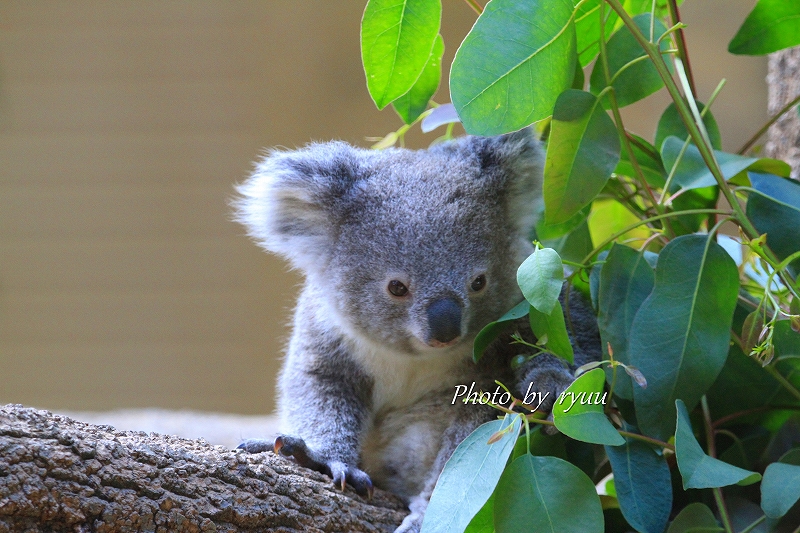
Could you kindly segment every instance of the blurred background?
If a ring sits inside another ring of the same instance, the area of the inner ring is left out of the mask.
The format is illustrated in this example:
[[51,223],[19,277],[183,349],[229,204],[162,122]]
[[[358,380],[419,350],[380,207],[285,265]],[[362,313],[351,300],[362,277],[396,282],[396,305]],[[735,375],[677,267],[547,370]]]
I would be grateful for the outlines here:
[[[392,110],[377,111],[368,96],[360,61],[359,24],[365,1],[180,1],[0,0],[0,404],[13,402],[58,411],[103,411],[127,408],[155,408],[255,415],[270,413],[274,406],[274,383],[300,278],[281,261],[260,251],[231,220],[228,204],[235,184],[246,177],[264,146],[298,147],[312,140],[343,139],[362,146],[402,125]],[[727,150],[736,150],[766,119],[766,58],[729,56],[725,48],[755,0],[687,0],[681,9],[701,99],[706,99],[723,76],[728,82],[713,107]],[[476,16],[463,0],[443,0],[444,72]],[[666,98],[661,93],[625,110],[626,126],[651,140]],[[441,131],[424,137],[415,129],[407,138],[407,146],[424,147]],[[446,75],[436,101],[449,102]]]

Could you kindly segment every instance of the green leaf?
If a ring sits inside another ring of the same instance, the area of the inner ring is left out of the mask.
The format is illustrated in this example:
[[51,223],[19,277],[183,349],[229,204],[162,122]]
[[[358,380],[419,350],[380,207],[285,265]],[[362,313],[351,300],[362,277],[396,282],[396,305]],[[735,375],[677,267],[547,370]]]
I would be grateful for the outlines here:
[[[634,134],[630,134],[632,140],[631,145],[634,157],[639,167],[647,182],[653,187],[660,188],[664,186],[667,175],[663,166],[658,150],[642,138]],[[631,160],[627,150],[621,150],[621,157],[614,173],[636,178],[638,175]]]
[[662,533],[666,526],[672,506],[672,487],[669,467],[664,456],[656,452],[652,446],[631,438],[626,438],[623,446],[606,446],[605,449],[612,467],[617,498],[624,517],[635,530],[644,533]]
[[[673,209],[678,212],[693,209],[712,209],[716,207],[719,194],[719,188],[715,186],[694,189],[685,191],[673,200],[672,205]],[[690,214],[686,215],[680,215],[670,219],[670,225],[677,235],[689,234],[698,232],[702,226],[704,222],[715,220],[714,215],[706,214]]]
[[569,0],[530,0],[524,3],[513,0],[494,0],[489,3],[457,51],[452,65],[450,77],[451,98],[467,132],[479,135],[495,135],[514,131],[551,115],[557,96],[570,86],[574,76],[576,58],[575,29],[572,21],[573,3]]
[[559,96],[555,106],[545,162],[543,191],[545,204],[545,218],[548,224],[558,224],[568,220],[591,202],[603,188],[620,159],[620,145],[614,124],[592,94],[570,88]]
[[[660,148],[664,140],[670,136],[674,136],[684,141],[690,136],[686,128],[674,102],[665,109],[658,122],[655,137],[655,146]],[[703,122],[709,135],[712,147],[716,150],[721,150],[721,137],[717,123],[711,112],[708,110],[703,118]],[[699,102],[696,103],[700,112],[704,110],[705,106]]]
[[532,531],[544,533],[603,533],[603,516],[599,498],[591,481],[581,470],[566,461],[553,457],[538,457],[525,454],[512,462],[500,478],[495,495],[495,530],[499,533],[528,533]]
[[444,51],[444,45],[442,37],[438,34],[428,60],[419,77],[409,91],[392,102],[393,107],[406,124],[411,124],[424,112],[428,105],[430,99],[438,89],[441,77],[441,61]]
[[544,426],[538,425],[530,429],[530,446],[528,449],[528,439],[524,432],[519,437],[515,454],[519,451],[520,453],[514,457],[514,459],[526,453],[537,456],[551,456],[569,460],[565,443],[566,439],[563,434],[557,433],[554,435],[549,435],[542,430]]
[[742,55],[763,55],[800,44],[800,3],[794,1],[778,0],[759,0],[729,44],[728,49],[730,53]]
[[726,251],[706,235],[688,235],[675,238],[661,252],[656,266],[654,290],[641,306],[632,323],[628,350],[630,362],[640,370],[649,383],[646,389],[637,387],[633,389],[638,425],[644,434],[665,440],[671,435],[674,427],[671,421],[675,399],[679,398],[693,407],[713,383],[725,363],[730,339],[730,329],[739,286],[737,267]]
[[[455,531],[463,531],[488,500],[498,482],[516,442],[522,420],[519,415],[511,416],[507,415],[503,420],[497,420],[481,425],[459,445],[445,465],[434,490],[427,508],[422,526],[421,533],[447,533]],[[509,428],[501,439],[491,445],[486,443],[496,432]]]
[[748,355],[752,352],[753,348],[759,344],[759,339],[764,328],[765,308],[754,311],[748,315],[744,322],[741,334],[742,351]]
[[560,357],[572,364],[574,360],[573,349],[567,332],[565,320],[562,307],[557,299],[554,306],[549,315],[542,313],[532,306],[530,309],[530,321],[531,329],[538,339],[546,339],[545,345],[547,350]]
[[787,404],[797,401],[772,375],[764,371],[760,364],[743,353],[739,346],[734,344],[730,347],[730,351],[725,365],[717,380],[707,394],[710,408],[715,417],[722,417],[737,412],[760,407],[766,405]]
[[546,315],[550,315],[558,299],[563,281],[563,265],[560,258],[555,250],[548,248],[537,249],[522,263],[517,272],[517,281],[526,299],[533,307]]
[[494,495],[493,493],[484,505],[473,518],[463,533],[494,533]]
[[[600,50],[599,43],[601,29],[599,8],[603,0],[589,0],[580,5],[576,11],[575,18],[575,24],[577,40],[577,48],[579,55],[579,64],[583,67],[587,66],[598,54]],[[604,25],[606,41],[611,34],[619,18],[614,9],[606,8],[605,13],[606,20]]]
[[[652,291],[654,284],[654,270],[643,254],[623,245],[614,244],[611,249],[600,272],[600,283],[598,293],[598,324],[605,358],[608,359],[607,346],[611,346],[615,360],[627,365],[631,363],[628,351],[628,345],[631,326],[636,313],[642,304]],[[621,370],[617,368],[617,378],[614,393],[627,400],[633,400],[632,382]],[[605,371],[610,384],[612,377],[612,368]],[[657,256],[650,255],[653,265]]]
[[389,103],[408,92],[420,76],[429,58],[439,31],[441,16],[441,0],[369,0],[362,19],[361,28],[361,45],[362,59],[366,75],[368,90],[378,109],[382,109]]
[[[587,220],[585,218],[577,227],[571,230],[568,234],[556,239],[541,239],[542,244],[547,247],[553,248],[564,260],[579,263],[593,250],[594,246],[592,242]],[[574,285],[581,280],[573,280]],[[584,212],[582,210],[579,215]]]
[[549,240],[555,240],[568,234],[573,230],[585,222],[591,209],[590,204],[566,221],[558,224],[552,224],[546,223],[543,217],[539,218],[536,225],[536,238],[542,241]]
[[717,488],[735,484],[746,486],[761,480],[760,474],[739,468],[709,456],[705,454],[694,436],[688,412],[684,403],[679,398],[675,403],[677,410],[677,424],[675,436],[676,458],[683,481],[683,489]]
[[527,300],[523,300],[499,319],[488,324],[478,333],[473,344],[473,358],[475,362],[479,361],[487,346],[493,342],[506,327],[508,322],[521,318],[528,314],[530,306]]
[[[684,153],[675,171],[671,191],[679,188],[688,189],[697,189],[717,185],[717,181],[705,163],[697,147],[690,143]],[[714,150],[714,154],[724,178],[728,180],[745,170],[758,161],[756,158],[742,156]],[[662,159],[667,171],[673,168],[685,142],[676,137],[671,136],[665,139],[661,148]]]
[[786,514],[789,510],[800,498],[800,466],[777,462],[769,465],[765,470],[761,487],[762,498],[761,507],[769,518],[779,518]]
[[[767,244],[778,257],[782,260],[800,249],[800,238],[798,238],[798,228],[800,228],[800,184],[793,180],[781,178],[773,175],[750,172],[748,174],[753,187],[758,193],[751,192],[747,202],[746,213],[758,231],[767,234]],[[792,261],[791,268],[796,276],[800,271],[800,260]]]
[[705,504],[699,503],[692,503],[685,507],[675,518],[668,529],[666,533],[720,533],[725,530],[718,525],[713,513]]
[[[606,86],[611,85],[614,89],[619,107],[623,107],[640,100],[659,90],[664,84],[650,58],[638,59],[647,55],[627,26],[622,26],[609,40],[606,47],[608,58],[608,64],[611,81],[606,78],[602,62],[596,61],[590,77],[590,91],[594,94],[599,94]],[[636,25],[645,35],[650,36],[651,18],[649,12],[632,18]],[[657,18],[654,23],[654,40],[667,30]],[[663,39],[659,47],[663,51],[668,48],[668,39]],[[671,61],[665,63],[671,71]],[[603,104],[607,106],[607,99]]]
[[553,418],[556,428],[568,436],[580,441],[613,446],[618,446],[624,444],[625,440],[617,431],[604,414],[604,410],[607,394],[603,392],[605,381],[605,375],[603,369],[594,369],[580,376],[563,392],[559,396],[553,406]]

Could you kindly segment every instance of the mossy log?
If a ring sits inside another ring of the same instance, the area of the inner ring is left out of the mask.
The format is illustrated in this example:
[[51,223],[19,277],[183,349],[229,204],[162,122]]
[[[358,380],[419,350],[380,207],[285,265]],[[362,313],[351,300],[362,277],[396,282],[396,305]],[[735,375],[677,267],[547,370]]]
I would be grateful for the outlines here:
[[211,445],[202,440],[191,440],[151,433],[118,431],[111,427],[86,424],[62,416],[17,405],[0,406],[0,532],[50,531],[55,532],[210,532],[256,531],[293,532],[361,532],[394,531],[407,512],[401,499],[377,489],[371,501],[357,495],[349,487],[343,492],[333,486],[330,477],[301,467],[272,453],[250,454]]

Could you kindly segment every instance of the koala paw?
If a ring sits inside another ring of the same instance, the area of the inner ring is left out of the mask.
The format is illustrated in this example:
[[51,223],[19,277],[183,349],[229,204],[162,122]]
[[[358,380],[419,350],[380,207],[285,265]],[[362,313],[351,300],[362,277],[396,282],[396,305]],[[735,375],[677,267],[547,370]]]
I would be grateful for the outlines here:
[[302,438],[285,435],[281,435],[276,438],[272,448],[276,454],[294,458],[299,465],[330,475],[333,479],[334,484],[344,490],[348,482],[359,495],[366,496],[371,499],[374,492],[374,487],[368,474],[355,467],[343,462],[326,458],[321,454],[310,449]]
[[[522,377],[519,382],[519,388],[522,395],[533,395],[533,402],[527,401],[540,411],[549,412],[547,420],[553,421],[552,409],[559,396],[575,379],[571,371],[561,363],[536,366],[528,369],[522,373]],[[546,434],[551,435],[559,433],[555,426],[547,425],[542,429]],[[543,357],[553,357],[551,356],[539,356]]]

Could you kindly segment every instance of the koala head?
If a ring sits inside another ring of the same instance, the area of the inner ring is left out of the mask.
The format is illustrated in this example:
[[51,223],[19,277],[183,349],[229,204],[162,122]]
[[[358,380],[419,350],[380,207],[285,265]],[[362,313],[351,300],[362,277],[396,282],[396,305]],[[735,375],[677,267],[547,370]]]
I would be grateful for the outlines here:
[[499,317],[522,298],[516,283],[516,269],[532,250],[529,238],[541,196],[542,153],[530,129],[498,137],[466,137],[419,151],[396,149],[376,151],[355,148],[342,142],[313,144],[297,151],[272,151],[260,162],[252,176],[237,188],[241,196],[235,201],[236,217],[263,248],[286,257],[294,267],[304,272],[308,289],[334,312],[334,318],[349,333],[411,355],[454,349],[468,350],[475,335],[486,323]]

